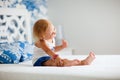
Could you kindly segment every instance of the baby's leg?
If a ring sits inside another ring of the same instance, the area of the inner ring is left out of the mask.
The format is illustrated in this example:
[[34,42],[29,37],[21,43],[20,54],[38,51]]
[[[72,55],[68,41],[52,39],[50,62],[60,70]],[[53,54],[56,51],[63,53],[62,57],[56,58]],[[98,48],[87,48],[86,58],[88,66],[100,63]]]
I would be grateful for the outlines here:
[[64,66],[76,66],[80,64],[80,61],[76,59],[72,60],[64,59],[63,58]]
[[83,60],[74,59],[74,60],[63,59],[64,63],[64,66],[81,66],[79,65],[83,66],[81,65],[87,65],[91,64],[91,63],[95,58],[95,56],[93,52],[90,52],[87,58]]
[[[61,60],[63,61],[63,66],[70,66],[79,65],[80,62],[77,60],[72,60],[65,59]],[[54,62],[55,61],[51,59],[43,63],[44,66],[59,66]],[[62,67],[62,66],[61,65],[61,67]]]
[[57,66],[57,64],[53,61],[55,60],[50,59],[42,64],[45,66]]
[[95,58],[95,54],[92,52],[90,52],[87,58],[83,60],[82,59],[80,65],[87,65],[91,64],[91,63]]
[[[91,63],[95,58],[95,56],[93,52],[90,52],[87,58],[83,60],[74,59],[74,60],[63,59],[63,61],[64,65],[62,66],[81,66],[79,65],[83,66],[81,65],[87,65],[91,64]],[[59,66],[51,59],[45,62],[44,63],[43,65],[48,66]]]

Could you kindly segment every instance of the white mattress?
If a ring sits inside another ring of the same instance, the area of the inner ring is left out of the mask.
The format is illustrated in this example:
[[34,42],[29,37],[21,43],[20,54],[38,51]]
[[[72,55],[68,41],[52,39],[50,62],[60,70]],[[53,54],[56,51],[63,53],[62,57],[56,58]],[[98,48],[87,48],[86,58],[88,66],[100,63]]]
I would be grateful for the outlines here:
[[[24,62],[19,64],[0,64],[0,80],[120,80],[120,55],[96,55],[96,58],[92,64],[87,66],[80,66],[64,67],[33,67],[31,61]],[[75,59],[76,58],[82,59],[86,57],[86,55],[64,55],[64,56],[62,55],[63,58]]]

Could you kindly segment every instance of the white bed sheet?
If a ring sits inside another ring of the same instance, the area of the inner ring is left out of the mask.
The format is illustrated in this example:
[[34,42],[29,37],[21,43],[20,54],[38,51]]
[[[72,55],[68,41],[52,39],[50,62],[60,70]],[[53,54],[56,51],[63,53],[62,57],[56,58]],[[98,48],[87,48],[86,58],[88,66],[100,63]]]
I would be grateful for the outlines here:
[[[120,55],[96,55],[96,58],[91,65],[85,66],[80,66],[64,67],[33,67],[31,61],[24,62],[19,64],[0,64],[0,80],[120,80]],[[88,55],[62,55],[63,58],[75,59],[76,58],[82,59],[86,57]]]

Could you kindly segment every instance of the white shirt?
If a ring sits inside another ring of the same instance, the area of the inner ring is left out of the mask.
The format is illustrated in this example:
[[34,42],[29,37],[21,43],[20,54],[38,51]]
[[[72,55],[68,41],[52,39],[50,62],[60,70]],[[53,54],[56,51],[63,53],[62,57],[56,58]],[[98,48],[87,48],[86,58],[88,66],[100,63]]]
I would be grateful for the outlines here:
[[[33,54],[34,52],[32,61],[33,65],[40,57],[44,56],[48,56],[48,54],[41,48],[39,48],[35,46],[34,49]],[[51,43],[47,41],[45,41],[48,46],[51,50],[54,49],[55,45],[55,40],[54,38],[52,43]]]

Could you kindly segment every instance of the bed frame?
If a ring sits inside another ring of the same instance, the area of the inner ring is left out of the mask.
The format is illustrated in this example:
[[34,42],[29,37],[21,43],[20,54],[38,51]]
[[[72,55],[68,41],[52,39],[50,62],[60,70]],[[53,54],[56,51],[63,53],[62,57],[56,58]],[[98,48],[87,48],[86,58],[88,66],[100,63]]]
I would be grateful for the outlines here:
[[31,43],[32,42],[31,31],[30,20],[30,16],[26,9],[9,8],[8,8],[0,8],[0,43],[3,42],[10,42],[19,41],[17,40],[22,41],[27,41]]

